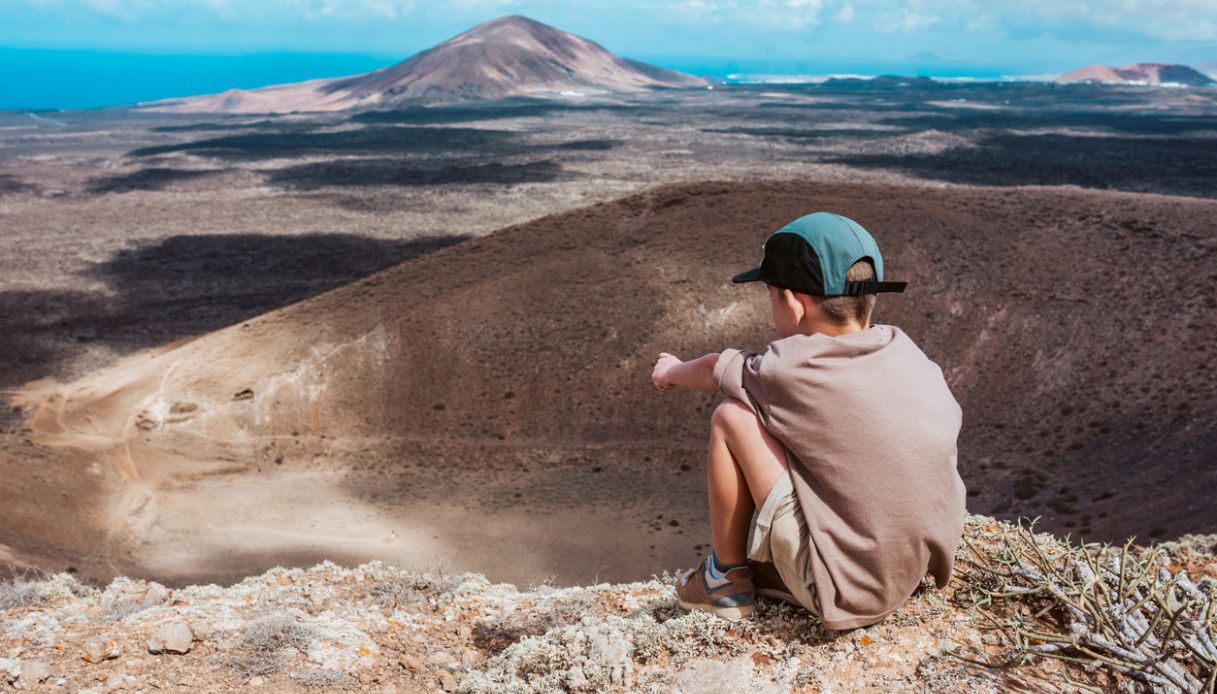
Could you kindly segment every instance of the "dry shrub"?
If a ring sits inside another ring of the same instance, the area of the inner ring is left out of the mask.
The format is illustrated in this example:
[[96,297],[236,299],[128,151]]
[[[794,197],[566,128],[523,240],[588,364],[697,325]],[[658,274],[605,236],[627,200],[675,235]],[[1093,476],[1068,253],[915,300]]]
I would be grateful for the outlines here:
[[243,631],[241,645],[247,655],[228,657],[228,664],[250,675],[264,675],[276,672],[281,668],[282,654],[285,649],[306,650],[314,638],[314,631],[292,614],[284,612],[265,615],[246,625]]
[[356,680],[348,674],[343,672],[330,670],[311,670],[299,673],[292,673],[291,680],[298,685],[308,688],[330,690],[353,687],[357,684]]
[[27,571],[0,582],[0,611],[34,606],[43,600],[43,585],[46,575],[39,572]]
[[996,552],[983,552],[968,543],[972,610],[999,630],[1013,648],[1009,660],[1022,664],[1037,658],[1052,658],[1090,670],[1104,668],[1125,678],[1135,688],[1160,692],[1214,692],[1217,677],[1217,586],[1209,579],[1195,584],[1182,569],[1171,566],[1168,554],[1159,548],[1142,549],[1130,543],[1119,548],[1097,544],[1075,546],[1047,535],[1036,535],[1033,522],[1015,527],[1005,526]]

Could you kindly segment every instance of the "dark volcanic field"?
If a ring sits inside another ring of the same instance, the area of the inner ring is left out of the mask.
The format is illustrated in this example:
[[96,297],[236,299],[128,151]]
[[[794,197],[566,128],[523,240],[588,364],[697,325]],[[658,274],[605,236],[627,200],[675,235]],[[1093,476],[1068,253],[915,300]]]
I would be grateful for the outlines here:
[[[879,317],[904,326],[943,365],[966,408],[960,462],[975,512],[1043,517],[1046,528],[1103,540],[1217,531],[1212,505],[1217,434],[1212,356],[1217,336],[1217,201],[1217,91],[1024,84],[947,85],[891,78],[868,84],[846,80],[818,86],[740,86],[592,102],[519,101],[361,114],[185,117],[123,111],[0,114],[0,388],[17,389],[36,379],[70,380],[96,373],[129,354],[245,321],[414,259],[393,272],[402,279],[469,250],[469,240],[507,226],[616,199],[658,184],[713,180],[716,184],[673,189],[510,231],[552,240],[507,242],[495,257],[544,279],[540,264],[576,242],[552,226],[571,222],[609,256],[632,253],[650,223],[664,225],[664,246],[678,249],[656,294],[702,312],[693,323],[737,341],[763,342],[764,322],[750,298],[729,296],[717,275],[754,258],[737,256],[787,217],[824,206],[857,217],[885,244],[896,268],[926,291],[885,302]],[[597,454],[598,446],[646,433],[644,448],[681,478],[671,489],[692,490],[707,402],[674,399],[688,410],[669,413],[678,441],[668,450],[636,416],[644,405],[626,391],[610,396],[634,416],[595,409],[594,398],[520,417],[521,447],[539,458],[568,458],[581,471],[562,484],[567,497],[578,480],[605,485],[614,465],[638,465],[624,449]],[[77,458],[32,442],[27,410],[6,405],[0,415],[0,472],[16,482],[3,493],[65,500],[60,511],[85,517],[117,483],[101,472],[91,488]],[[0,562],[66,565],[73,555],[55,548],[108,543],[88,522],[34,538],[40,505],[22,502],[0,521]],[[435,443],[401,443],[381,462],[409,460],[390,488],[361,487],[361,494],[388,508],[411,494],[444,495],[444,475],[422,468],[429,449],[449,465],[483,443],[454,442],[442,425]],[[646,535],[681,532],[635,567],[640,574],[694,559],[705,521],[700,498],[679,501],[680,528],[654,518],[663,500],[649,492],[627,502]],[[518,328],[522,346],[534,319],[537,339],[564,339],[573,306],[539,278],[524,295],[521,317],[484,337],[491,345]],[[403,433],[429,438],[432,420],[494,414],[458,400],[423,404]],[[511,394],[513,412],[544,395],[508,383],[538,381],[534,365],[519,362],[520,374],[495,372],[495,387]],[[501,478],[483,504],[519,505],[548,487],[530,475],[517,490]],[[563,414],[584,418],[546,453],[543,421]],[[714,239],[732,238],[728,259],[680,245],[710,228]],[[605,307],[634,342],[648,343],[641,325],[616,306]],[[105,554],[82,563],[93,573],[140,568]],[[695,351],[717,346],[691,332],[677,348]],[[324,447],[359,448],[335,430]],[[1022,190],[1014,186],[1076,186],[1087,190]],[[240,571],[256,570],[259,556],[244,556]],[[643,296],[637,314],[655,317]],[[355,470],[368,462],[337,456]],[[690,555],[666,556],[678,544]]]

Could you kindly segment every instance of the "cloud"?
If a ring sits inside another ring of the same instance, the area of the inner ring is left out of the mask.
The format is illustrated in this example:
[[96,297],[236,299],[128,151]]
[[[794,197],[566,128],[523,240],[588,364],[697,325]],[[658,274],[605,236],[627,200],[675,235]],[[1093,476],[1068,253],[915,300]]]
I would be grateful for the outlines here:
[[826,15],[837,21],[849,21],[852,17],[852,6],[848,0],[679,0],[665,5],[649,5],[644,7],[661,15],[674,13],[685,20],[710,24],[737,23],[762,27],[771,30],[806,30],[821,25]]
[[[637,0],[580,0],[577,11],[597,11],[637,22],[739,27],[786,33],[824,31],[834,25],[850,24],[856,29],[903,34],[922,32],[984,34],[1016,40],[1024,36],[1053,35],[1066,42],[1091,39],[1118,42],[1121,37],[1137,36],[1156,41],[1217,41],[1217,0]],[[209,18],[225,23],[258,26],[266,23],[339,21],[350,24],[406,19],[424,22],[438,17],[477,20],[506,7],[523,14],[553,15],[554,0],[446,0],[440,4],[416,0],[0,0],[0,24],[13,10],[25,10],[36,15],[78,23],[89,18],[136,23],[147,20],[187,22]]]
[[762,0],[763,16],[776,19],[783,25],[789,28],[800,29],[817,26],[821,21],[821,15],[824,10],[828,0]]
[[1013,2],[992,0],[858,0],[880,16],[878,27],[885,31],[912,32],[938,24],[950,24],[965,31],[1024,32],[1032,29],[1047,34],[1064,27],[1088,26],[1097,33],[1108,30],[1173,41],[1195,40],[1202,41],[1217,39],[1217,3],[1212,0],[1020,0]]
[[912,32],[937,24],[940,18],[939,14],[930,7],[935,3],[924,0],[906,0],[903,5],[883,14],[876,27],[881,31],[888,32]]
[[309,20],[321,20],[334,18],[351,19],[397,19],[410,14],[416,5],[412,0],[283,0],[283,5],[297,15]]
[[[520,0],[445,0],[441,7],[412,0],[110,0],[7,0],[12,3],[49,14],[77,17],[92,16],[129,22],[187,16],[209,15],[217,19],[251,23],[267,20],[279,21],[297,19],[312,21],[337,20],[360,21],[395,20],[425,11],[451,13],[477,13],[518,4]],[[0,18],[4,8],[5,0],[0,0]]]
[[1172,41],[1217,39],[1217,0],[735,0],[678,0],[664,4],[647,4],[642,9],[660,15],[673,13],[687,21],[710,23],[738,22],[791,31],[807,30],[836,23],[869,26],[878,31],[890,33],[914,33],[933,27],[944,30],[1004,34],[1033,32],[1048,33],[1066,27],[1087,26],[1097,34],[1108,31],[1136,34],[1156,39]]

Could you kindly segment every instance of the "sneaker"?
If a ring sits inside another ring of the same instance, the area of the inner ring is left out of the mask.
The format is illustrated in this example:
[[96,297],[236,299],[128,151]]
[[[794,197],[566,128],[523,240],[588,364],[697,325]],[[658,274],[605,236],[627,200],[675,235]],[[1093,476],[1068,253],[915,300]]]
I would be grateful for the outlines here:
[[764,562],[749,561],[749,567],[752,571],[755,591],[759,595],[782,600],[797,607],[803,607],[785,584],[776,568],[772,563]]
[[676,590],[679,606],[686,610],[702,610],[727,619],[737,619],[750,616],[755,612],[753,592],[752,570],[746,566],[737,567],[726,572],[723,578],[716,582],[712,582],[708,575],[708,562],[712,561],[710,556],[699,567],[689,570],[678,579]]

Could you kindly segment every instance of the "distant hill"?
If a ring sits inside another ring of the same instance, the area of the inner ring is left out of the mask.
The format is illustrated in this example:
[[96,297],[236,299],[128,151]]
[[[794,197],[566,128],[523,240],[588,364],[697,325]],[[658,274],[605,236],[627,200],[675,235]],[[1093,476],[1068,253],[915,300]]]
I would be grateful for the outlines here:
[[1140,63],[1119,68],[1100,65],[1091,65],[1077,69],[1057,77],[1055,81],[1065,83],[1141,84],[1159,85],[1168,84],[1177,84],[1189,86],[1205,86],[1215,84],[1213,79],[1201,72],[1186,65],[1150,63]]
[[860,88],[867,89],[871,88],[884,89],[898,87],[919,87],[923,88],[932,87],[940,84],[931,78],[925,77],[916,77],[896,75],[881,75],[873,77],[833,77],[824,81],[821,86],[836,88]]
[[349,77],[313,80],[249,90],[233,89],[221,93],[143,103],[142,107],[155,111],[250,113],[303,111],[329,111],[475,99],[496,99],[514,96],[563,96],[643,91],[651,89],[704,87],[707,80],[617,56],[594,42],[521,16],[508,16],[484,23],[393,66]]

